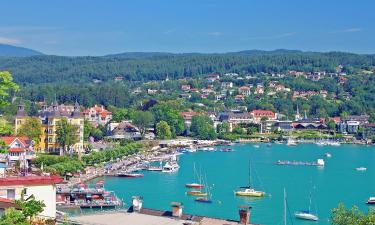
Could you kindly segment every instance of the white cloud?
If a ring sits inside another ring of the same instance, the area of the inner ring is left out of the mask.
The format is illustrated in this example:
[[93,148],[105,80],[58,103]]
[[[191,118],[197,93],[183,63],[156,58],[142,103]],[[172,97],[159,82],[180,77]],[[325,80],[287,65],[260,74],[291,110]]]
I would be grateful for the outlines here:
[[18,39],[5,37],[1,37],[0,35],[0,43],[3,44],[12,44],[10,45],[15,44],[19,44],[22,42]]
[[334,31],[331,33],[351,33],[358,32],[362,31],[362,28],[354,27],[353,28],[349,28],[341,30]]
[[268,40],[284,38],[293,36],[297,34],[296,32],[289,32],[287,33],[277,34],[265,36],[255,36],[246,38],[245,40]]

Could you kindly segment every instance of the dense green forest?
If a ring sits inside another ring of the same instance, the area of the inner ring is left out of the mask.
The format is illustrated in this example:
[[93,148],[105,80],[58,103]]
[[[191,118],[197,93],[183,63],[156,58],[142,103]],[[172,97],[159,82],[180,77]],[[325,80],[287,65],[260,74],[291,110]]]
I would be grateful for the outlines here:
[[[0,71],[6,70],[11,72],[15,80],[21,87],[21,91],[17,95],[32,101],[39,101],[46,100],[50,102],[56,97],[60,103],[71,103],[78,99],[83,106],[91,106],[95,104],[102,104],[108,106],[140,108],[142,104],[152,99],[163,101],[173,100],[179,97],[181,83],[175,79],[188,78],[186,82],[195,88],[203,88],[207,86],[207,81],[201,78],[210,73],[237,73],[243,75],[255,75],[253,79],[240,80],[226,77],[222,77],[222,81],[231,81],[237,86],[261,83],[265,84],[272,79],[269,75],[273,73],[286,73],[290,70],[309,72],[320,71],[335,72],[338,65],[342,65],[342,72],[347,74],[348,81],[343,85],[339,85],[336,78],[328,77],[315,82],[304,78],[295,78],[288,76],[279,80],[285,85],[293,90],[304,91],[314,91],[325,90],[330,93],[327,99],[315,96],[307,101],[303,100],[293,101],[291,95],[261,96],[254,95],[247,98],[243,105],[247,106],[249,110],[256,108],[271,109],[291,116],[295,111],[297,104],[313,116],[337,116],[344,112],[356,114],[375,112],[375,78],[370,71],[375,71],[375,55],[363,55],[335,52],[324,53],[283,50],[269,51],[257,51],[256,50],[221,54],[200,54],[196,53],[184,54],[160,53],[128,53],[98,57],[69,57],[44,55],[27,57],[0,57]],[[231,96],[225,99],[223,105],[214,103],[214,95],[204,99],[193,93],[191,99],[183,101],[183,107],[199,110],[197,103],[203,103],[206,107],[204,111],[234,107],[238,105]],[[150,95],[146,93],[148,88],[168,91],[157,95]],[[131,94],[135,87],[141,87],[143,91],[139,94]],[[120,82],[113,81],[116,76],[122,76],[125,80]],[[214,83],[216,92],[220,92],[220,83]],[[171,79],[167,82],[162,82],[167,76]],[[348,101],[345,97],[348,92],[351,97]],[[335,98],[330,96],[334,94]]]
[[279,51],[270,52],[252,51],[246,51],[234,53],[218,54],[157,54],[153,53],[125,54],[101,57],[81,57],[43,56],[21,57],[0,57],[0,70],[6,70],[12,73],[16,82],[22,85],[30,84],[51,83],[64,81],[67,82],[91,82],[94,78],[103,81],[111,80],[117,76],[123,76],[126,80],[135,81],[162,80],[167,76],[175,79],[185,77],[196,77],[203,74],[231,72],[253,74],[263,72],[284,72],[288,70],[313,71],[322,71],[333,72],[338,65],[344,65],[344,71],[349,72],[353,72],[357,69],[369,68],[375,65],[375,55],[361,55],[346,53],[330,52],[332,53],[321,53],[290,51]]

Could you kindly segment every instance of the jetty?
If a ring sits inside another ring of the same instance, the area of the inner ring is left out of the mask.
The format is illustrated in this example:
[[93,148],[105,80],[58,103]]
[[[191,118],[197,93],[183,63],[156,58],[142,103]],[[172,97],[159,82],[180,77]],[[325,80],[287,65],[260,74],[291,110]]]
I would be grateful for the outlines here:
[[278,165],[282,165],[299,166],[323,166],[325,165],[325,161],[323,159],[319,159],[315,162],[299,161],[285,161],[279,160],[274,164]]

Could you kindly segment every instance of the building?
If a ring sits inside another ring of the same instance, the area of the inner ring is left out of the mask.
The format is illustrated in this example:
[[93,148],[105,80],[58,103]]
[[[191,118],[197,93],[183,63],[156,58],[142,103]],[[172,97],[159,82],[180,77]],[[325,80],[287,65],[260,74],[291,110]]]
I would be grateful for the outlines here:
[[180,115],[183,117],[186,129],[187,128],[189,128],[191,124],[193,116],[199,115],[197,114],[199,113],[192,111],[187,111],[185,112],[180,112]]
[[189,91],[191,88],[191,86],[189,85],[181,85],[181,90],[185,91]]
[[99,125],[104,126],[108,123],[109,123],[112,118],[112,112],[109,111],[105,109],[103,105],[99,106],[98,105],[94,105],[94,107],[89,108],[85,110],[84,110],[83,114],[86,120],[87,120],[95,126],[95,127]]
[[241,87],[240,87],[238,91],[239,91],[239,94],[247,96],[251,95],[251,88],[247,86],[243,86]]
[[245,112],[233,111],[231,112],[224,112],[219,114],[218,118],[220,122],[225,122],[225,121],[229,123],[230,131],[237,125],[242,124],[249,124],[253,123],[253,120],[250,114],[251,113]]
[[221,87],[225,89],[232,88],[233,86],[233,82],[222,82],[221,85]]
[[207,81],[212,83],[220,79],[220,75],[218,74],[209,74],[206,79],[207,79]]
[[115,139],[119,139],[119,140],[123,139],[128,140],[141,140],[142,138],[142,136],[138,128],[131,123],[131,121],[123,121],[119,123],[109,123],[107,127],[109,135],[110,134],[111,135],[110,138]]
[[[84,118],[80,111],[80,106],[77,101],[74,106],[58,105],[56,99],[49,108],[44,102],[41,110],[39,111],[38,116],[41,123],[41,127],[42,133],[38,144],[36,144],[34,150],[41,152],[58,152],[61,147],[57,141],[57,136],[56,131],[58,127],[58,123],[62,118],[66,118],[69,123],[77,127],[78,142],[73,145],[68,147],[77,152],[82,152],[83,150],[84,119]],[[23,102],[22,101],[18,107],[18,111],[15,118],[15,130],[18,134],[19,129],[26,121],[28,117],[25,112]]]
[[255,123],[261,123],[259,122],[263,119],[261,118],[266,118],[268,120],[276,120],[277,118],[277,114],[270,110],[254,110],[250,112],[251,116],[252,116]]
[[19,161],[23,156],[24,158],[22,159],[30,160],[34,159],[36,155],[34,151],[33,150],[32,141],[29,139],[25,137],[7,136],[5,136],[0,138],[5,144],[6,145],[8,149],[7,154],[7,159],[11,162]]
[[10,177],[0,178],[0,198],[11,200],[21,200],[21,194],[23,193],[25,199],[33,195],[36,200],[43,201],[45,205],[44,209],[39,215],[43,217],[52,218],[56,218],[56,184],[62,182],[62,179],[58,176],[29,176],[25,177]]

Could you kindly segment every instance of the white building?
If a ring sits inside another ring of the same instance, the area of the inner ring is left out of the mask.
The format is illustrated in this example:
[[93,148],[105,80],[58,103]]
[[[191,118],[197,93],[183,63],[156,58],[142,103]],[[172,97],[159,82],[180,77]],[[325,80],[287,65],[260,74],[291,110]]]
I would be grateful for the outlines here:
[[0,198],[4,198],[12,200],[17,200],[21,199],[22,192],[24,192],[24,197],[25,199],[33,195],[37,201],[42,201],[45,205],[44,210],[39,215],[43,217],[51,218],[55,218],[56,214],[56,184],[62,182],[62,179],[58,176],[29,176],[25,177],[12,177],[0,178]]
[[95,126],[101,125],[104,126],[108,123],[109,123],[112,118],[112,112],[109,111],[104,108],[105,107],[101,105],[94,105],[94,107],[89,108],[84,111],[83,114],[85,118]]

